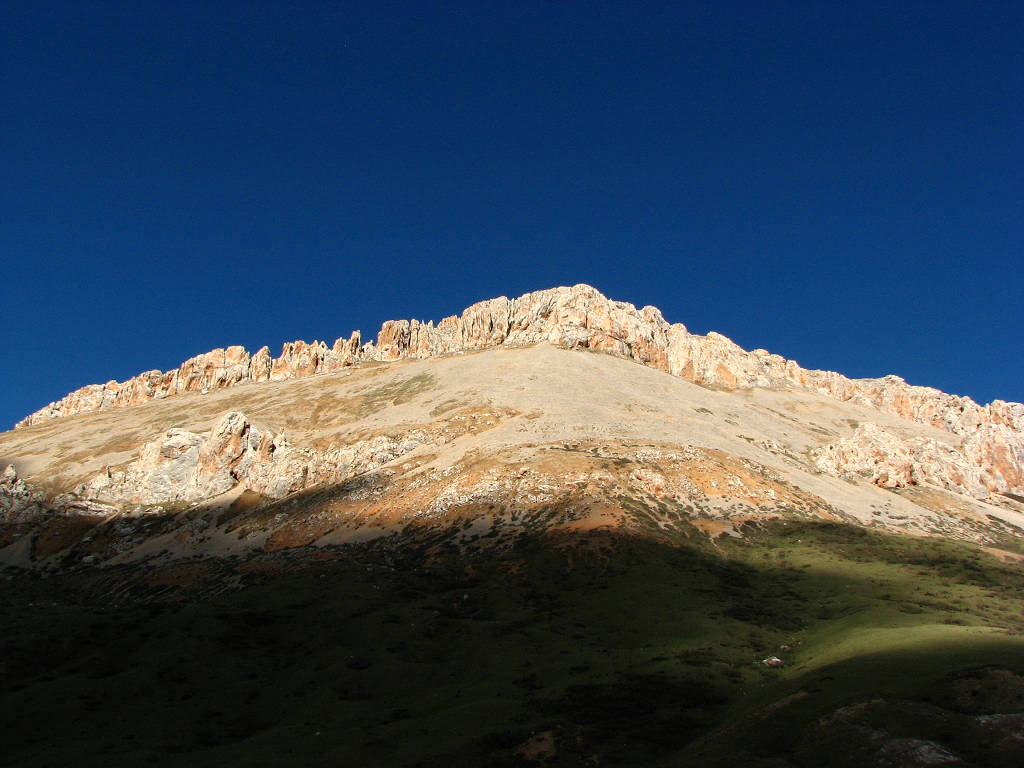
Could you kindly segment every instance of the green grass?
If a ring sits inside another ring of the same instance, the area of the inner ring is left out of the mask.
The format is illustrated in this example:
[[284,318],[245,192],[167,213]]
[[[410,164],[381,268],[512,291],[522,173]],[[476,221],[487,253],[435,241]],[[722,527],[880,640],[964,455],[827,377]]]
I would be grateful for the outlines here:
[[374,386],[359,394],[358,404],[353,413],[354,417],[361,418],[370,415],[387,406],[399,405],[411,401],[416,397],[434,389],[437,384],[436,379],[431,373],[421,373],[404,379]]
[[[249,566],[286,564],[285,573],[244,574],[245,589],[201,595],[235,577],[239,562],[218,562],[205,582],[162,592],[159,600],[127,571],[93,570],[72,578],[16,576],[0,583],[5,758],[18,765],[323,765],[525,765],[516,749],[536,733],[551,732],[558,753],[546,765],[823,765],[830,749],[881,719],[894,736],[932,739],[979,763],[999,764],[1000,752],[972,736],[975,724],[950,697],[954,681],[994,665],[1024,673],[1022,572],[964,544],[877,534],[855,527],[788,522],[712,543],[696,535],[660,541],[598,534],[583,537],[584,547],[531,534],[507,549],[460,550],[445,536],[399,538],[340,550],[338,560],[314,561],[300,552],[255,559]],[[876,699],[850,722],[824,726],[839,708]],[[774,654],[786,661],[771,670],[757,662]]]

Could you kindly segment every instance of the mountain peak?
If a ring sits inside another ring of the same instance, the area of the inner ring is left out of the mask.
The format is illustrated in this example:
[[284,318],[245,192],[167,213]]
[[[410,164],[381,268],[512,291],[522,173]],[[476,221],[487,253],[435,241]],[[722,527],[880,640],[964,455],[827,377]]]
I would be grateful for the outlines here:
[[148,370],[126,381],[87,385],[19,421],[15,428],[37,425],[64,416],[128,406],[183,393],[328,373],[362,362],[434,357],[499,346],[528,346],[540,343],[604,352],[633,360],[702,385],[726,389],[801,386],[844,400],[853,399],[898,415],[955,432],[983,423],[1000,423],[1019,431],[1024,423],[1024,405],[997,401],[982,407],[969,398],[942,393],[932,388],[907,385],[903,379],[892,374],[876,379],[850,379],[838,373],[805,369],[795,362],[761,349],[747,352],[720,333],[690,334],[682,323],[668,324],[658,308],[611,300],[594,287],[583,283],[530,292],[512,300],[503,296],[479,302],[441,321],[391,320],[384,322],[374,342],[363,343],[360,331],[336,339],[330,347],[323,340],[286,342],[279,357],[272,357],[267,346],[252,354],[241,346],[222,347],[193,357],[171,371]]
[[[1024,494],[1024,405],[999,401],[982,406],[967,397],[945,394],[934,388],[908,385],[901,377],[890,375],[875,379],[851,379],[835,372],[812,370],[765,350],[746,351],[721,334],[691,335],[682,324],[669,324],[657,308],[610,300],[591,285],[579,284],[530,292],[514,299],[499,297],[482,301],[440,321],[392,320],[384,322],[374,342],[364,343],[358,331],[329,345],[322,341],[286,343],[276,359],[265,346],[253,354],[238,345],[200,354],[168,372],[148,371],[125,381],[86,386],[18,422],[16,429],[39,427],[65,417],[131,407],[220,390],[335,374],[365,365],[446,358],[489,349],[515,349],[549,345],[557,348],[605,353],[716,391],[799,390],[869,410],[871,423],[883,415],[925,426],[951,438],[906,437],[891,428],[860,428],[815,453],[815,469],[838,475],[859,471],[881,486],[923,482],[981,499],[993,493]],[[157,445],[153,450],[177,452],[179,447]],[[190,445],[199,446],[204,437],[192,435]]]

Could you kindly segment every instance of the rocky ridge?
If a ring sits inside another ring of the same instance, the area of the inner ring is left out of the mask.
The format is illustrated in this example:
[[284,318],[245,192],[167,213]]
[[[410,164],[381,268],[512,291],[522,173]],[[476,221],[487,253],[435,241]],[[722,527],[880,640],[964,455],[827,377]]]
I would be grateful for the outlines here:
[[[248,383],[299,378],[334,372],[363,361],[394,361],[409,358],[429,358],[501,346],[520,347],[546,343],[567,348],[585,348],[626,358],[699,384],[726,390],[796,386],[943,430],[958,437],[958,446],[906,444],[899,437],[869,424],[841,443],[824,448],[815,458],[821,470],[836,474],[855,472],[872,475],[879,485],[927,482],[979,497],[992,493],[1024,492],[1024,404],[998,400],[981,406],[968,397],[946,394],[934,388],[910,385],[896,375],[873,379],[851,379],[836,372],[804,369],[795,362],[761,349],[746,351],[721,334],[693,335],[681,323],[669,324],[657,308],[610,300],[587,284],[542,290],[513,299],[502,297],[481,302],[437,323],[412,320],[386,321],[374,342],[363,343],[358,331],[333,343],[296,341],[284,345],[280,357],[272,358],[266,346],[253,354],[238,346],[219,349],[192,358],[171,372],[147,371],[126,381],[85,386],[18,422],[17,429],[71,415],[128,406],[181,393],[225,388]],[[194,438],[180,437],[184,453],[199,450]]]
[[672,531],[716,537],[739,535],[744,525],[775,519],[843,521],[898,531],[967,539],[997,549],[1024,531],[1024,496],[989,491],[999,476],[978,461],[986,429],[962,437],[797,388],[757,388],[741,393],[699,386],[621,358],[540,344],[382,365],[362,365],[342,373],[167,399],[129,408],[104,411],[0,435],[0,466],[11,463],[0,479],[0,561],[25,567],[116,562],[154,557],[211,556],[341,544],[397,535],[479,537],[485,545],[504,546],[522,531],[615,529],[656,536]]

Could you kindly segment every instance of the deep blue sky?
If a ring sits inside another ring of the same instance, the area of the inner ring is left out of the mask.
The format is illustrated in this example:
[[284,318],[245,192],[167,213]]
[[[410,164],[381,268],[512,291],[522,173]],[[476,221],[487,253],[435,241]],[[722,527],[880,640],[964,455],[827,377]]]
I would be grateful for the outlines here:
[[1024,400],[1022,265],[1024,225],[1024,4],[1016,2],[771,3],[520,0],[513,2],[51,2],[0,3],[0,244],[4,353],[0,368],[0,427],[79,386],[175,365],[193,354],[238,342],[254,349],[298,338],[331,340],[358,327],[371,336],[388,317],[439,319],[477,300],[576,282],[589,282],[613,298],[654,305],[695,332],[718,330],[747,348],[764,347],[807,365],[864,377],[891,373],[978,399]]

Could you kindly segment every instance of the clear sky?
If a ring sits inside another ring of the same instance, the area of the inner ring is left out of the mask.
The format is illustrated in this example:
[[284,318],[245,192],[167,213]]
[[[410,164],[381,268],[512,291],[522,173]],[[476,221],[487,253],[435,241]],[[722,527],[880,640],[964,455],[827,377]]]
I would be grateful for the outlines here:
[[7,2],[0,3],[0,311],[5,347],[0,369],[0,428],[82,385],[174,366],[196,353],[233,344],[279,347],[293,338],[332,340],[359,327],[368,337],[388,318],[438,319],[480,299],[584,281],[619,300],[655,305],[696,333],[718,330],[746,348],[763,347],[808,365],[859,377],[890,374],[978,399],[1024,400],[1022,269],[1024,258],[1024,4],[973,2],[641,2],[585,0],[426,2]]

